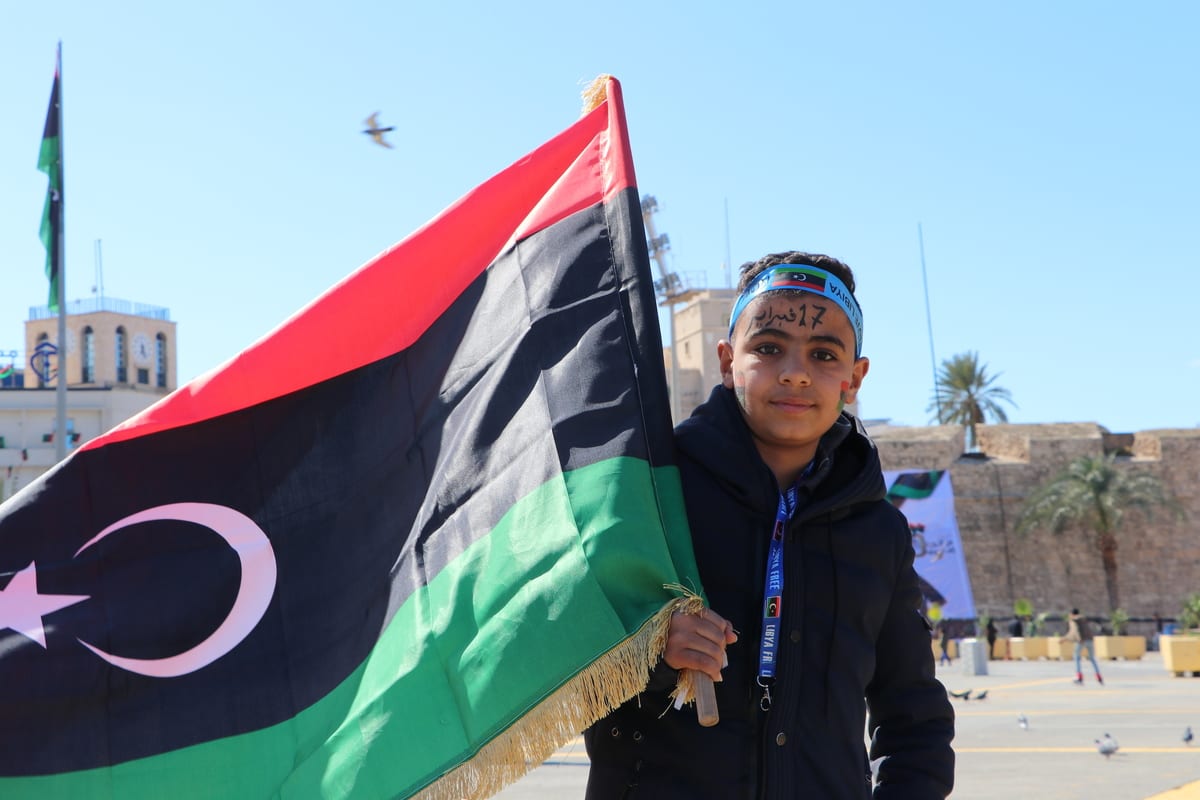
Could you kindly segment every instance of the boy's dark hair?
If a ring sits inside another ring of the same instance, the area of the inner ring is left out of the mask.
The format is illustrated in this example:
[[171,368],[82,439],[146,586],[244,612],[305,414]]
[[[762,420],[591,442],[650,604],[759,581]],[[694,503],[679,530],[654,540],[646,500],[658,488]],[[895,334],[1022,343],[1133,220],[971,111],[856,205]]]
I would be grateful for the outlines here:
[[799,264],[811,266],[826,270],[836,276],[851,292],[855,292],[855,283],[853,273],[850,267],[837,259],[823,254],[812,254],[800,251],[790,251],[766,255],[756,261],[746,263],[741,266],[737,289],[739,293],[743,292],[752,280],[765,269],[781,264]]

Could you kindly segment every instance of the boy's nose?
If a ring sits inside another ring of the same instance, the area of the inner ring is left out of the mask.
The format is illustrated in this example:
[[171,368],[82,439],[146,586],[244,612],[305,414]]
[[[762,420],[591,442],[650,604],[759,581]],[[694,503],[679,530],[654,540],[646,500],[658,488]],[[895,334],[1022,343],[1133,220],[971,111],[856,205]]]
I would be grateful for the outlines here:
[[789,359],[782,366],[779,378],[780,382],[793,385],[807,385],[811,383],[811,376],[802,359]]

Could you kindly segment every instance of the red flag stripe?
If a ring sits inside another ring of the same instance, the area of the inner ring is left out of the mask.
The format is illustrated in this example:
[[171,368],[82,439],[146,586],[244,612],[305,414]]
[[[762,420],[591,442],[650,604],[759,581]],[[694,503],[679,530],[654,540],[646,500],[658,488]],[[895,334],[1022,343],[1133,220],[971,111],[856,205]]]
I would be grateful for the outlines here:
[[[387,357],[410,346],[496,257],[515,242],[636,183],[618,82],[608,79],[608,100],[551,140],[464,196],[420,229],[355,272],[225,364],[197,378],[105,434],[86,443],[83,450],[208,419],[261,403]],[[487,218],[494,223],[481,228],[470,221]],[[516,231],[506,240],[501,240],[502,231]]]

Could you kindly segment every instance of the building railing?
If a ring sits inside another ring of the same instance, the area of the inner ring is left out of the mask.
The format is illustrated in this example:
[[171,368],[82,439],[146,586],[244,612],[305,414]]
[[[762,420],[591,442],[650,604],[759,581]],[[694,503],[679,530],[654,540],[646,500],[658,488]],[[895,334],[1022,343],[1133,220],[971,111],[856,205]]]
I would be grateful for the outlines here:
[[[168,308],[139,303],[112,297],[93,297],[67,301],[66,308],[67,316],[100,312],[111,312],[137,316],[164,321],[170,321]],[[35,306],[29,308],[29,319],[33,321],[53,318],[58,315],[47,306]]]
[[705,284],[706,273],[702,271],[684,271],[670,273],[657,279],[653,283],[656,295],[661,304],[669,303],[674,298],[679,297],[693,291],[706,289]]

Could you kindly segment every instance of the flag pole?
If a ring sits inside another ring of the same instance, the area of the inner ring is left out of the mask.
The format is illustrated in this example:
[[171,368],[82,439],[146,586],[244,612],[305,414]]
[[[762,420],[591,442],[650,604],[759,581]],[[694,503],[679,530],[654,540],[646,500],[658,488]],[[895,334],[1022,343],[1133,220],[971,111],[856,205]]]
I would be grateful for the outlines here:
[[920,256],[925,297],[925,305],[930,352],[934,383],[935,403],[938,425],[943,424],[942,407],[935,352],[926,269],[922,226],[919,221],[918,230]]
[[62,76],[62,49],[60,40],[56,60],[56,76],[59,86],[58,106],[54,111],[57,119],[58,137],[58,187],[59,197],[56,210],[57,219],[55,227],[54,266],[57,275],[58,333],[58,347],[56,393],[56,428],[54,437],[57,462],[65,459],[67,448],[67,375],[66,371],[67,355],[67,339],[65,289],[65,238],[64,223],[65,187],[63,175]]

